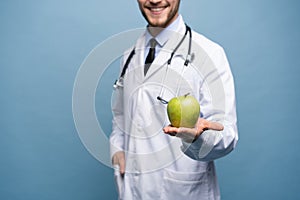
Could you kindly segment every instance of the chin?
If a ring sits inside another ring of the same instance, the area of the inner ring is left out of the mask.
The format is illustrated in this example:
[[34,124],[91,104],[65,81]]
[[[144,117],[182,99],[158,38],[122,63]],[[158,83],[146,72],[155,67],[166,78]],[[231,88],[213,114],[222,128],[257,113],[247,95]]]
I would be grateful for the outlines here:
[[158,27],[165,28],[166,26],[166,22],[165,21],[157,20],[151,20],[153,21],[149,20],[149,22],[148,22],[150,26],[154,27]]

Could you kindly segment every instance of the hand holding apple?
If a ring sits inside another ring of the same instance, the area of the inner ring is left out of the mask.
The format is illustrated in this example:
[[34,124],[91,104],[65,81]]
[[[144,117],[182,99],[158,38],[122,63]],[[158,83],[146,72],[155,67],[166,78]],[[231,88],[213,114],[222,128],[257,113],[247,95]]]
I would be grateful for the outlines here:
[[194,128],[179,127],[179,128],[170,125],[168,126],[163,128],[164,133],[165,133],[171,136],[175,136],[181,138],[183,141],[191,143],[195,141],[205,130],[211,130],[222,131],[224,128],[222,124],[216,122],[212,122],[202,118],[198,118],[198,120]]
[[192,142],[196,140],[204,131],[209,129],[214,130],[220,131],[224,128],[222,124],[216,122],[212,122],[205,119],[199,117],[200,111],[200,106],[197,100],[193,96],[187,95],[172,98],[168,103],[167,110],[168,116],[171,124],[163,129],[164,132],[169,135],[179,137],[187,142]]

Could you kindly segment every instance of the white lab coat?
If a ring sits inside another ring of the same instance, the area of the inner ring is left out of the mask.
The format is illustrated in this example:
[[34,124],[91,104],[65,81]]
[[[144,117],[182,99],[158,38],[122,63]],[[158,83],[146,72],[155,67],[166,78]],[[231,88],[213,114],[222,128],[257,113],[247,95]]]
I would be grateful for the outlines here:
[[[187,67],[182,66],[187,55],[188,43],[188,36],[177,51],[168,70],[166,64],[171,52],[183,36],[174,35],[171,37],[155,59],[145,77],[143,73],[144,63],[145,34],[143,34],[137,41],[135,46],[136,52],[131,61],[124,78],[124,87],[116,89],[114,93],[113,110],[113,131],[110,137],[111,149],[111,156],[118,151],[125,151],[126,157],[126,171],[125,176],[121,177],[116,166],[115,171],[115,178],[119,194],[119,199],[130,200],[193,200],[220,199],[214,164],[213,160],[226,155],[235,147],[238,137],[236,123],[235,98],[233,78],[223,49],[219,46],[198,33],[192,32],[193,41],[192,48],[193,55],[192,63]],[[201,117],[222,123],[224,127],[224,131],[206,131],[199,137],[197,141],[191,144],[183,142],[181,139],[164,134],[162,128],[170,123],[167,117],[165,105],[157,101],[156,97],[160,94],[163,85],[162,97],[167,100],[177,95],[183,95],[188,92],[199,100],[201,109]],[[185,31],[185,26],[182,19],[176,31],[182,35]],[[124,54],[122,68],[128,56],[129,51]]]

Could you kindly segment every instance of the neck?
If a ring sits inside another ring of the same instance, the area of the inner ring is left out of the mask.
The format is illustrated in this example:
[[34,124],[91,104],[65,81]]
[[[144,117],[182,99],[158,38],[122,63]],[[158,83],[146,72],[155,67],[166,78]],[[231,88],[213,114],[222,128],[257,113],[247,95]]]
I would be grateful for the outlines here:
[[177,13],[173,18],[173,19],[168,22],[165,26],[150,26],[152,25],[148,24],[147,28],[150,34],[154,37],[155,37],[161,32],[165,29],[169,27],[173,22],[174,24],[174,20],[175,22],[177,18],[178,19],[179,14]]
[[161,31],[165,28],[158,27],[148,26],[147,28],[152,37],[156,37],[160,32],[163,32]]

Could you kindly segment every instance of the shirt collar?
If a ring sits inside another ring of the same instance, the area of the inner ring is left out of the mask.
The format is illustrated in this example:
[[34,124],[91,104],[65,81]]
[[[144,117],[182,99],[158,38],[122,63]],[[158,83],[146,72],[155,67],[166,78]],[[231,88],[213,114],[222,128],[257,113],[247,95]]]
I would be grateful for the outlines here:
[[[177,31],[181,21],[183,21],[182,17],[180,14],[176,19],[176,20],[172,22],[169,26],[162,30],[155,38],[155,39],[160,47],[161,47],[167,42],[170,37],[170,31],[175,32]],[[149,33],[148,29],[146,32],[145,38],[146,46],[149,46],[150,39],[154,37]]]

